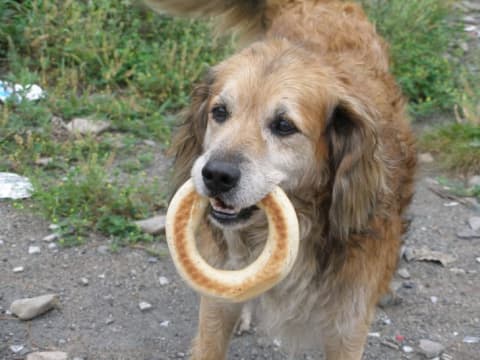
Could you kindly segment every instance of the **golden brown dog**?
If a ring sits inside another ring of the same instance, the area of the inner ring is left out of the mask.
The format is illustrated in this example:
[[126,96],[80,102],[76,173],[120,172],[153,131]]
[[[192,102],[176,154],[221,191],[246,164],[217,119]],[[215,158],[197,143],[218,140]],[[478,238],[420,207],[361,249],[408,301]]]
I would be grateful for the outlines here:
[[[259,254],[266,238],[266,219],[254,205],[278,184],[287,192],[295,207],[300,221],[301,240],[299,254],[293,269],[286,279],[258,299],[259,320],[266,330],[288,343],[290,350],[309,343],[321,344],[327,360],[361,360],[368,329],[379,297],[388,291],[389,283],[396,266],[403,227],[402,215],[412,196],[415,159],[414,141],[405,114],[405,102],[390,72],[387,47],[358,5],[334,0],[151,0],[155,7],[176,14],[221,16],[223,26],[240,28],[248,45],[230,58],[210,69],[204,81],[194,89],[190,106],[173,144],[177,186],[192,176],[198,192],[211,198],[211,210],[197,238],[203,254],[215,267],[242,268]],[[232,331],[239,317],[241,306],[205,298],[201,299],[198,333],[193,346],[193,360],[224,360]]]

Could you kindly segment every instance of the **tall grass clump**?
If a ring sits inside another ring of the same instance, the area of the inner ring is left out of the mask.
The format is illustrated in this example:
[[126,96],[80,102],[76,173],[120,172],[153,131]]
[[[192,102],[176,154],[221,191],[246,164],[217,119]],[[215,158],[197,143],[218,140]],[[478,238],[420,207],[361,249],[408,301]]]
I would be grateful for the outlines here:
[[379,31],[389,43],[393,62],[393,71],[404,92],[410,100],[411,109],[415,115],[425,115],[444,110],[452,110],[455,103],[458,85],[458,64],[456,58],[454,42],[462,38],[463,30],[458,21],[459,17],[454,7],[454,0],[362,0],[364,5],[370,17]]

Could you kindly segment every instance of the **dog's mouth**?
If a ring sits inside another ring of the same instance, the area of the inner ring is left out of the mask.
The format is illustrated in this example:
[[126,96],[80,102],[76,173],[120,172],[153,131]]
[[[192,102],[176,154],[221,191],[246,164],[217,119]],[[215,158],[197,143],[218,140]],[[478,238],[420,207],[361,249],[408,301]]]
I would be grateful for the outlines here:
[[232,225],[236,225],[240,223],[245,222],[250,219],[254,212],[260,208],[254,205],[244,208],[240,208],[228,205],[223,201],[219,198],[210,198],[210,217],[220,224],[225,226]]

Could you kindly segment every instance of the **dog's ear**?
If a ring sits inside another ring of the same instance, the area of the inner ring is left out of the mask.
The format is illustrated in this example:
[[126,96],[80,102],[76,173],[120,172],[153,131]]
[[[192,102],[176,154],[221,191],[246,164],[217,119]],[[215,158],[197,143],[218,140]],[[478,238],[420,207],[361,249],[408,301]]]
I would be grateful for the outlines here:
[[174,156],[173,190],[175,190],[187,180],[191,176],[190,172],[195,161],[202,152],[202,147],[208,119],[208,101],[210,94],[210,88],[214,81],[214,75],[213,70],[209,70],[201,82],[196,85],[192,91],[190,104],[183,112],[180,116],[182,120],[181,124],[176,129],[168,155]]
[[334,109],[328,121],[326,131],[329,148],[329,165],[332,178],[331,202],[329,210],[329,234],[331,238],[342,243],[346,242],[350,234],[363,231],[371,215],[375,210],[375,205],[379,196],[386,191],[386,175],[387,168],[385,162],[382,158],[381,144],[378,138],[375,119],[378,115],[367,106],[359,100],[349,98],[339,102]]

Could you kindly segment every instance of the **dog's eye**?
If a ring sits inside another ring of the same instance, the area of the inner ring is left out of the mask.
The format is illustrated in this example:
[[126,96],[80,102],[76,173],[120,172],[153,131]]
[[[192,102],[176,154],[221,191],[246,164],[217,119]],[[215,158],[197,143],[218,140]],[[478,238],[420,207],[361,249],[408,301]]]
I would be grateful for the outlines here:
[[229,114],[225,106],[221,105],[217,105],[219,106],[216,106],[211,110],[212,116],[215,121],[219,123],[223,123],[227,118]]
[[271,132],[278,136],[287,136],[292,134],[298,132],[298,130],[293,123],[283,117],[279,117],[273,121],[270,125]]

